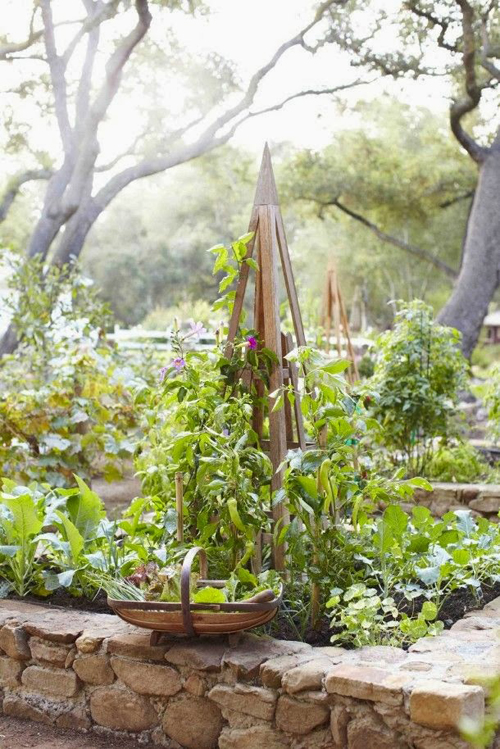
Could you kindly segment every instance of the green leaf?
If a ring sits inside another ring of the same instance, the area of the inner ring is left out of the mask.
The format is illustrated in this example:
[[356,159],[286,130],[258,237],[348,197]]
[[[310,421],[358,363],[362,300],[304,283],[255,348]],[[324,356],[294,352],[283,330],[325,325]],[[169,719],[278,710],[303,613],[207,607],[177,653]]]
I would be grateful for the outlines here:
[[400,538],[404,533],[408,524],[408,515],[397,505],[389,505],[384,512],[383,517],[384,523],[387,524],[396,538]]
[[76,563],[78,558],[84,547],[84,539],[81,534],[69,518],[57,509],[55,513],[59,519],[63,527],[65,537],[69,544],[71,552],[71,556],[74,563]]
[[318,500],[318,491],[316,481],[314,478],[307,476],[298,476],[296,480],[308,497],[314,500]]
[[425,553],[428,549],[430,545],[431,540],[421,535],[417,535],[412,537],[409,544],[407,548],[409,552],[416,553]]
[[254,232],[249,232],[239,237],[237,241],[246,245],[251,241],[255,234]]
[[103,505],[97,494],[88,487],[83,480],[76,476],[74,476],[80,492],[68,498],[67,503],[67,507],[70,519],[85,541],[92,538],[99,523],[104,514]]
[[438,544],[443,548],[446,548],[450,543],[455,543],[459,540],[460,536],[457,530],[453,529],[444,531],[437,540]]
[[256,576],[251,573],[250,571],[243,567],[239,567],[237,571],[237,575],[240,582],[251,585],[254,587],[256,587],[258,583]]
[[225,269],[228,261],[228,252],[226,248],[222,247],[219,252],[213,268],[213,275],[216,275],[220,271]]
[[433,487],[426,479],[419,477],[415,477],[406,481],[406,483],[412,486],[423,489],[427,491],[432,491]]
[[459,530],[460,530],[468,536],[471,535],[475,528],[475,524],[471,514],[470,510],[455,510],[454,513],[457,519],[457,526]]
[[359,583],[351,586],[347,590],[344,595],[344,601],[349,601],[355,599],[353,598],[358,598],[364,595],[367,589],[365,584]]
[[455,563],[460,566],[466,566],[470,561],[471,557],[470,550],[463,548],[459,549],[455,549],[452,553],[452,558]]
[[427,621],[432,621],[436,619],[438,612],[437,607],[434,602],[429,601],[425,601],[422,607],[421,611],[423,618]]
[[5,556],[10,558],[14,557],[16,553],[22,548],[18,545],[0,545],[0,556]]
[[424,584],[429,585],[434,585],[438,580],[440,576],[440,565],[423,568],[416,568],[416,572],[417,576]]
[[13,516],[13,530],[16,538],[20,543],[22,547],[28,542],[29,538],[34,536],[39,533],[42,527],[42,523],[37,514],[35,504],[30,494],[25,494],[15,497],[4,498],[3,502],[9,509]]
[[341,373],[347,369],[351,364],[351,362],[346,360],[339,360],[334,362],[331,362],[320,368],[325,372],[332,374],[337,374]]
[[62,452],[70,447],[72,443],[71,440],[64,438],[57,434],[49,434],[43,437],[42,441],[45,446],[50,449],[54,449]]
[[420,527],[429,521],[432,517],[430,510],[428,508],[421,506],[417,506],[412,508],[412,516],[413,522],[416,527]]
[[272,412],[280,411],[284,404],[284,397],[282,392],[275,401],[272,408]]
[[222,589],[207,586],[194,593],[193,598],[194,603],[222,603],[226,602],[226,597]]

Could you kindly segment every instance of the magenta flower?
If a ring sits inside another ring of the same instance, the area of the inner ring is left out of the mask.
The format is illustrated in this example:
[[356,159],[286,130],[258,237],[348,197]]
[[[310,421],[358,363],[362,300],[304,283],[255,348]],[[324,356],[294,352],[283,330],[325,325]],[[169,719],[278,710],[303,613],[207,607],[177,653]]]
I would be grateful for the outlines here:
[[251,336],[250,335],[247,339],[247,344],[250,349],[255,350],[257,347],[257,341],[255,337]]
[[160,382],[163,382],[165,378],[168,371],[168,367],[163,367],[160,369],[159,376]]
[[182,370],[184,368],[186,364],[185,360],[181,357],[177,357],[173,360],[172,364],[174,367],[178,372]]

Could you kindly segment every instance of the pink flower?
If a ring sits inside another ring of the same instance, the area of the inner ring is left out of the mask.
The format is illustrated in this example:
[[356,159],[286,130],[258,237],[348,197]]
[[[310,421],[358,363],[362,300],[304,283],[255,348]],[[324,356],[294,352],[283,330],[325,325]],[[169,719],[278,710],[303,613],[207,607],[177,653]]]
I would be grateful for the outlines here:
[[199,337],[205,333],[206,329],[201,322],[197,322],[195,323],[192,319],[190,322],[189,320],[190,329],[189,336],[194,335],[197,337]]
[[160,382],[163,382],[165,378],[168,371],[168,367],[162,367],[160,370],[159,374]]
[[257,341],[255,337],[251,336],[250,335],[247,339],[247,344],[250,349],[255,350],[257,347]]
[[178,372],[182,370],[184,368],[186,364],[185,360],[181,357],[177,357],[173,360],[172,364],[174,367]]

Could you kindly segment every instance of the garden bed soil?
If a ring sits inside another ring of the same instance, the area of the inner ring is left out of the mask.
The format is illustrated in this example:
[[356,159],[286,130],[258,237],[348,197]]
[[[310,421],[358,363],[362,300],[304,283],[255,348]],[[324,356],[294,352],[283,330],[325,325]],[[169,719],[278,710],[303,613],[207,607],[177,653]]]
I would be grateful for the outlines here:
[[[449,629],[469,611],[483,608],[487,603],[500,596],[500,582],[490,586],[483,586],[481,601],[477,599],[469,589],[458,589],[445,598],[439,614],[438,619],[443,622],[445,629]],[[275,621],[260,630],[277,639],[288,641],[301,640],[315,647],[330,646],[331,633],[328,617],[323,618],[316,629],[309,627],[302,634],[300,622],[296,621],[278,613]],[[76,597],[63,590],[58,590],[48,598],[37,596],[27,596],[21,599],[17,596],[8,596],[13,600],[22,600],[28,602],[50,607],[65,608],[96,613],[114,614],[108,607],[105,593],[101,592],[92,600],[85,597]],[[417,615],[426,599],[421,597],[410,603],[398,601],[401,612]]]

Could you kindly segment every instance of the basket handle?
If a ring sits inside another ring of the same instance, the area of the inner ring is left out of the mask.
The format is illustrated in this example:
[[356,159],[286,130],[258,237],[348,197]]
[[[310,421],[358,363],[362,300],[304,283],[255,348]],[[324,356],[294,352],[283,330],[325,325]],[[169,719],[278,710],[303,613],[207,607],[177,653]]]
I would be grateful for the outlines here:
[[200,547],[194,547],[189,550],[184,559],[181,570],[181,607],[183,623],[186,632],[188,636],[192,637],[196,635],[193,625],[190,604],[190,580],[192,563],[199,553],[200,559],[200,572],[202,577],[207,578],[207,558],[205,550]]

